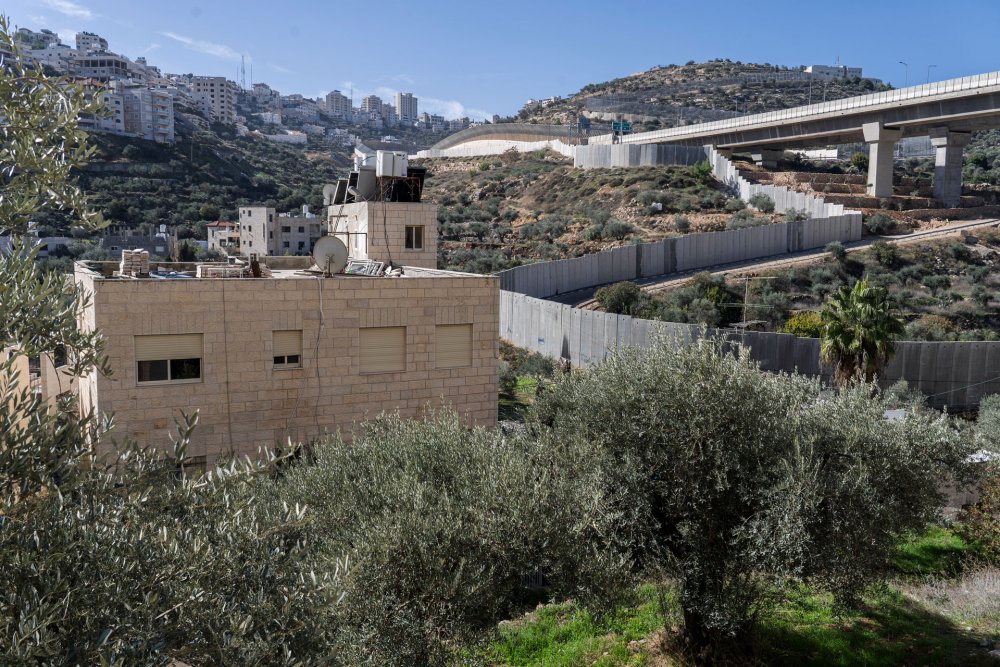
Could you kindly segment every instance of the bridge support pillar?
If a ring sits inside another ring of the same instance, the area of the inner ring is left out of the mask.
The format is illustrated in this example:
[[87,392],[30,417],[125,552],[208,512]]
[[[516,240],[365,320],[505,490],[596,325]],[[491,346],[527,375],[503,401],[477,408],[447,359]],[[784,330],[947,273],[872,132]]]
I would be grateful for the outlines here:
[[934,197],[942,202],[946,207],[959,207],[962,187],[962,171],[964,147],[970,142],[971,133],[952,132],[946,128],[933,128],[930,134],[931,143],[935,150],[935,169],[933,185],[933,191]]
[[901,136],[901,130],[884,128],[880,122],[864,123],[863,128],[864,138],[869,147],[869,168],[867,190],[869,195],[882,198],[892,197],[893,191],[893,152],[894,146]]
[[777,168],[778,162],[781,158],[784,151],[780,150],[766,149],[755,149],[751,154],[753,161],[759,166],[769,169],[773,169]]

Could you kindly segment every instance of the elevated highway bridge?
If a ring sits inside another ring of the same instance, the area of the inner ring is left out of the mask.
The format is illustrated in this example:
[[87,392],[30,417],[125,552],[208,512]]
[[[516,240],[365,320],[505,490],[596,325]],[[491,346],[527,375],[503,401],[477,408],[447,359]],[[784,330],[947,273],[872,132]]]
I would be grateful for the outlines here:
[[[590,144],[671,144],[693,146],[710,145],[723,152],[750,152],[758,163],[772,167],[784,149],[864,142],[869,145],[868,193],[877,197],[892,196],[893,147],[903,137],[929,136],[935,151],[934,195],[947,206],[957,206],[960,198],[963,151],[974,131],[1000,127],[1000,71],[984,74],[781,110],[698,124],[619,136],[606,134],[588,138]],[[453,135],[440,142],[434,148],[449,148],[495,138],[516,141],[559,139],[566,143],[578,143],[571,127],[518,124],[501,124],[474,128]]]

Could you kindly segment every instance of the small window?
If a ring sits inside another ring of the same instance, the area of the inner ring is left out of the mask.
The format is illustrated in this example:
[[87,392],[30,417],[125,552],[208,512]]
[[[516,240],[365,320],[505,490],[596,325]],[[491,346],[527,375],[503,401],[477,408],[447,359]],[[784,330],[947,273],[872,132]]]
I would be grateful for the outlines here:
[[282,226],[281,228],[281,232],[284,233],[290,233],[291,229],[291,227],[289,226]]
[[458,324],[456,325],[438,325],[435,329],[435,368],[454,368],[471,366],[473,361],[472,324]]
[[272,332],[272,341],[273,367],[276,369],[301,368],[302,330],[281,330]]
[[419,250],[423,249],[423,236],[424,226],[405,226],[405,249]]
[[300,233],[300,234],[305,232],[305,227],[303,226],[299,226],[298,229],[298,233]]
[[137,369],[137,383],[182,382],[197,381],[201,379],[201,366],[203,350],[203,334],[176,334],[174,335],[155,335],[135,336],[134,340]]
[[283,244],[283,248],[287,249],[290,248],[290,242],[288,241],[284,241]]
[[405,327],[369,327],[359,329],[360,339],[360,355],[359,364],[361,373],[405,372],[406,362],[406,354]]

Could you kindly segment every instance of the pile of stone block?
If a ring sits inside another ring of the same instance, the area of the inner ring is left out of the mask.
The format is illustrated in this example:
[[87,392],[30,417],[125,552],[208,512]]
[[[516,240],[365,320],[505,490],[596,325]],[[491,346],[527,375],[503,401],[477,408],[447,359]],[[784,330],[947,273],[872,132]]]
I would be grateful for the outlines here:
[[126,249],[122,251],[121,262],[119,268],[119,275],[136,277],[139,276],[148,276],[150,268],[150,256],[148,250],[128,250]]

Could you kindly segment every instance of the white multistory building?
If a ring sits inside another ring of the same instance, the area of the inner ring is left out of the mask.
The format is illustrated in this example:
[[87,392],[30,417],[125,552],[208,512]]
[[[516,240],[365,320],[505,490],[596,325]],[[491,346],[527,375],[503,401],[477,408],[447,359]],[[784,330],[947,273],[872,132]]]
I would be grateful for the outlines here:
[[832,66],[824,65],[810,65],[804,69],[805,72],[822,79],[849,79],[862,77],[862,68],[837,65]]
[[108,50],[109,46],[108,41],[100,36],[90,32],[78,32],[75,37],[76,43],[76,48],[82,55],[90,52],[104,52]]
[[72,63],[79,55],[78,51],[66,45],[57,42],[49,43],[45,48],[39,49],[32,49],[27,52],[33,61],[41,65],[47,65],[58,71],[63,72],[69,71]]
[[411,125],[418,119],[418,98],[411,93],[396,93],[395,98],[395,109],[400,122],[407,125]]

